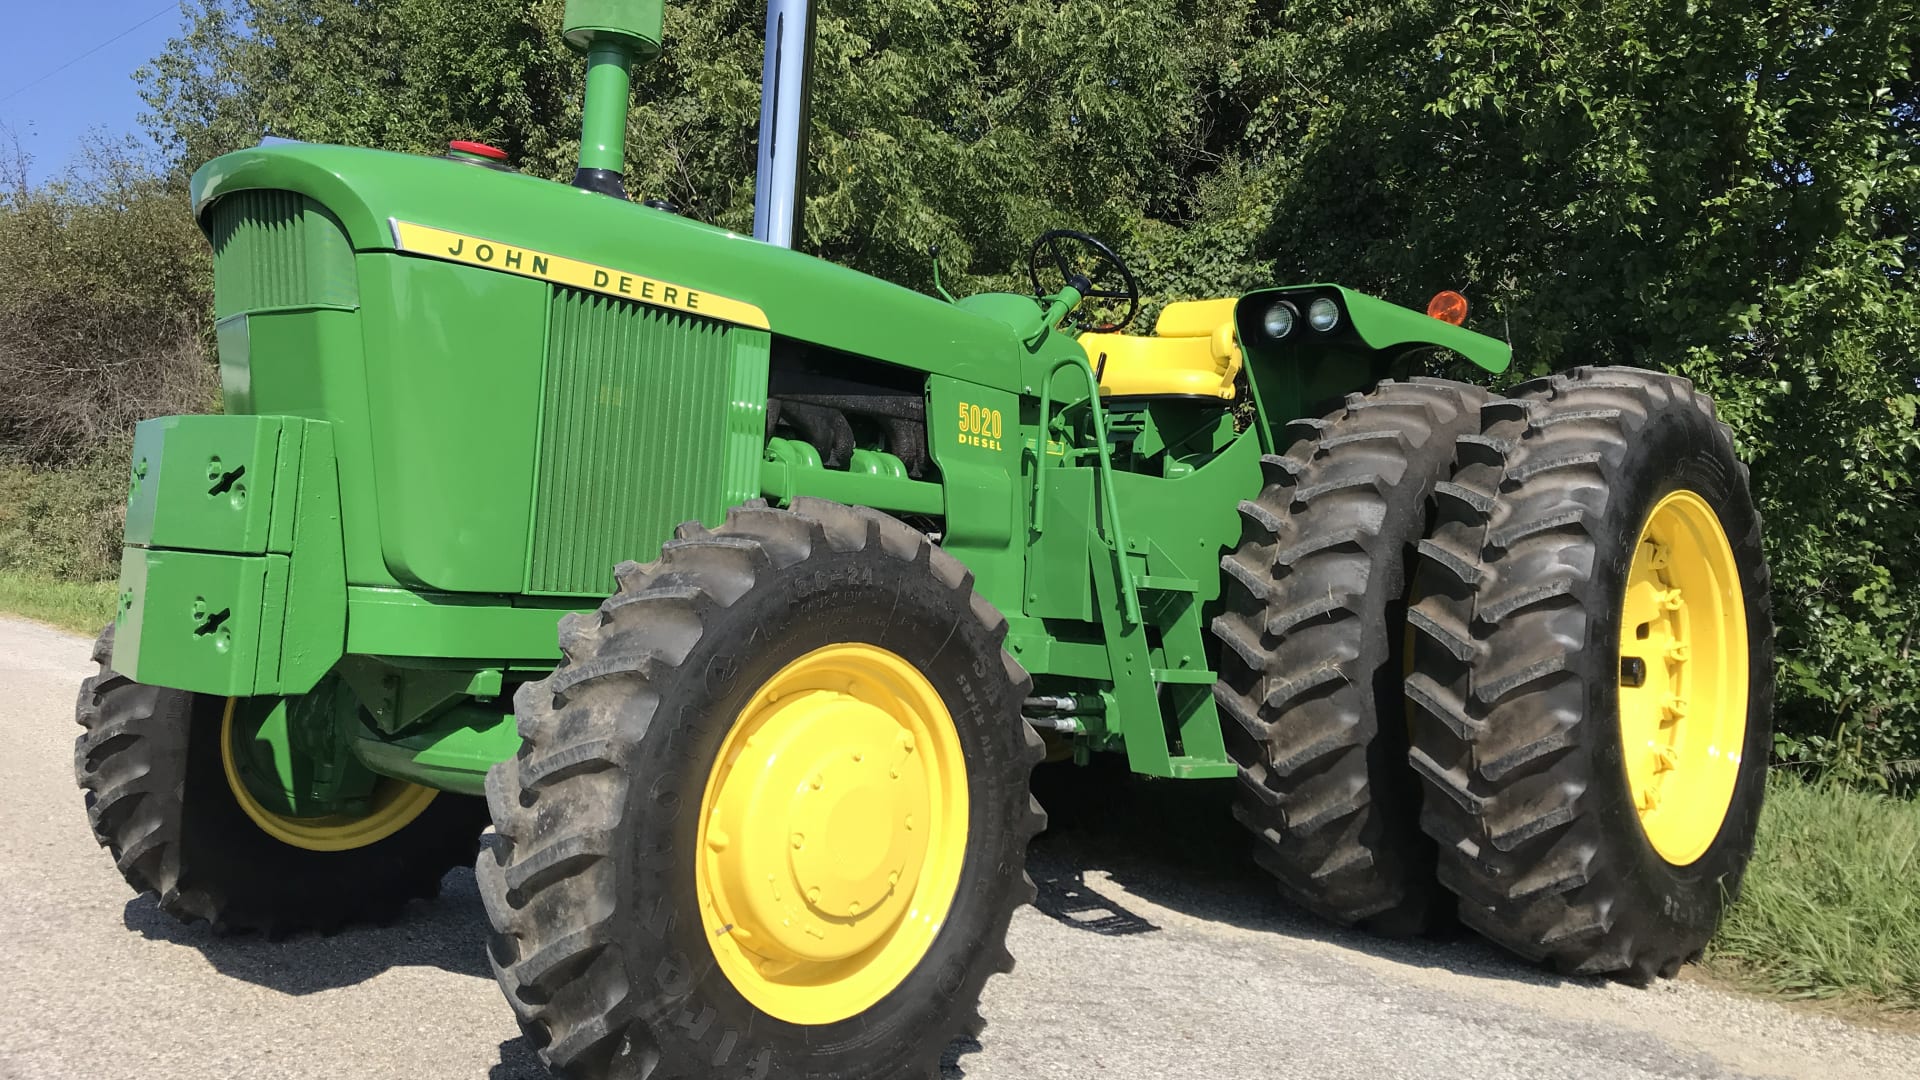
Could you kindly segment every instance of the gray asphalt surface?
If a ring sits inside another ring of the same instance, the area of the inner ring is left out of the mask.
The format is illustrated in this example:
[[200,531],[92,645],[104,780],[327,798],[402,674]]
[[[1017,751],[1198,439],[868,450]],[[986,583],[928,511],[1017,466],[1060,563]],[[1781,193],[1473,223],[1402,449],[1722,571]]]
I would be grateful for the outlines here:
[[[1871,1031],[1782,1005],[1726,994],[1683,979],[1646,990],[1544,975],[1471,938],[1443,943],[1396,943],[1329,929],[1282,904],[1249,863],[1218,786],[1151,783],[1045,771],[1036,784],[1055,821],[1030,860],[1042,898],[1012,926],[1019,970],[988,985],[985,1034],[949,1048],[949,1079],[1140,1078],[1336,1080],[1685,1077],[1904,1078],[1920,1076],[1920,1037]],[[450,874],[443,898],[395,926],[274,943],[177,925],[148,898],[133,898],[89,832],[71,774],[73,693],[88,669],[86,640],[18,620],[0,619],[0,859],[0,1076],[9,1080],[231,1078],[536,1080],[543,1075],[485,969],[482,912],[470,871]]]

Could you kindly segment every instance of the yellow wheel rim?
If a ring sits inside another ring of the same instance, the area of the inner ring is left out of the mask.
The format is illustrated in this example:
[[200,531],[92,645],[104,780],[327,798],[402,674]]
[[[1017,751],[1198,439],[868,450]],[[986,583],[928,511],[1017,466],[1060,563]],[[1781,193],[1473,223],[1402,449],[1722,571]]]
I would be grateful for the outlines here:
[[1682,488],[1659,500],[1642,528],[1631,564],[1623,607],[1620,642],[1619,718],[1629,787],[1642,828],[1655,850],[1671,865],[1685,866],[1702,857],[1721,829],[1737,783],[1747,727],[1749,656],[1744,602],[1734,554],[1716,514],[1700,495]]
[[785,666],[753,694],[725,739],[704,790],[698,827],[697,892],[707,939],[731,984],[756,1008],[789,1023],[820,1026],[857,1016],[895,988],[923,960],[949,914],[964,864],[968,832],[968,794],[963,754],[951,715],[935,689],[915,667],[883,647],[842,643],[815,650]]
[[296,817],[279,814],[265,807],[249,789],[242,776],[234,746],[238,733],[234,726],[237,698],[229,698],[224,711],[220,739],[222,763],[229,787],[242,811],[262,830],[279,841],[295,847],[322,852],[337,852],[369,846],[405,828],[423,813],[439,792],[435,789],[385,778],[375,790],[372,810],[364,816],[336,815],[313,817]]

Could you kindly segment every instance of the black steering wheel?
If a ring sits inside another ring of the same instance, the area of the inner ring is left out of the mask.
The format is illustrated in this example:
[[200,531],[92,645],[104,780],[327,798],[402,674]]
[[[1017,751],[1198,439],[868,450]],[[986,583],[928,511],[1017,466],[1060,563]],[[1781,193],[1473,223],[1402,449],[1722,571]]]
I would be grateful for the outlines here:
[[[1079,329],[1097,333],[1117,333],[1132,322],[1138,312],[1140,291],[1133,273],[1109,246],[1090,234],[1074,230],[1052,230],[1039,237],[1032,246],[1029,257],[1030,277],[1035,296],[1043,302],[1069,285],[1077,289],[1085,300],[1112,300],[1114,309],[1125,304],[1125,314],[1117,320],[1097,321],[1087,314],[1078,314],[1071,322]],[[1057,287],[1048,290],[1042,286],[1042,263],[1049,263],[1060,279]],[[1124,287],[1115,287],[1114,277],[1119,278]]]

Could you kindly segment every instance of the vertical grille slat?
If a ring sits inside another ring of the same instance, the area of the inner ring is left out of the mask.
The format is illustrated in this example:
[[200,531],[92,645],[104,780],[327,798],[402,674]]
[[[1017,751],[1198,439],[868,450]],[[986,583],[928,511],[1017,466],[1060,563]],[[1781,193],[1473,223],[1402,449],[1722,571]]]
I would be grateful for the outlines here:
[[315,202],[295,192],[279,190],[246,190],[221,197],[211,209],[211,232],[215,260],[216,315],[223,318],[235,313],[313,306],[353,308],[358,302],[351,247],[338,223]]
[[528,586],[532,594],[601,596],[611,590],[611,568],[623,559],[650,560],[678,523],[695,518],[714,521],[725,508],[723,481],[731,352],[726,329],[718,324],[587,292],[558,287],[553,294]]

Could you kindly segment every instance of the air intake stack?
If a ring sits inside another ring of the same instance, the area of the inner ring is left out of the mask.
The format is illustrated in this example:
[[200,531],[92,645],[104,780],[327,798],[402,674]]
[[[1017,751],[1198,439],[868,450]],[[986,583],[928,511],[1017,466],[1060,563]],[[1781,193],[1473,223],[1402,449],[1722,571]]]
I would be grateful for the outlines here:
[[574,186],[623,198],[624,145],[630,94],[630,75],[633,64],[652,61],[660,53],[663,28],[663,0],[567,0],[563,18],[563,35],[568,45],[588,58],[579,164],[573,180]]

